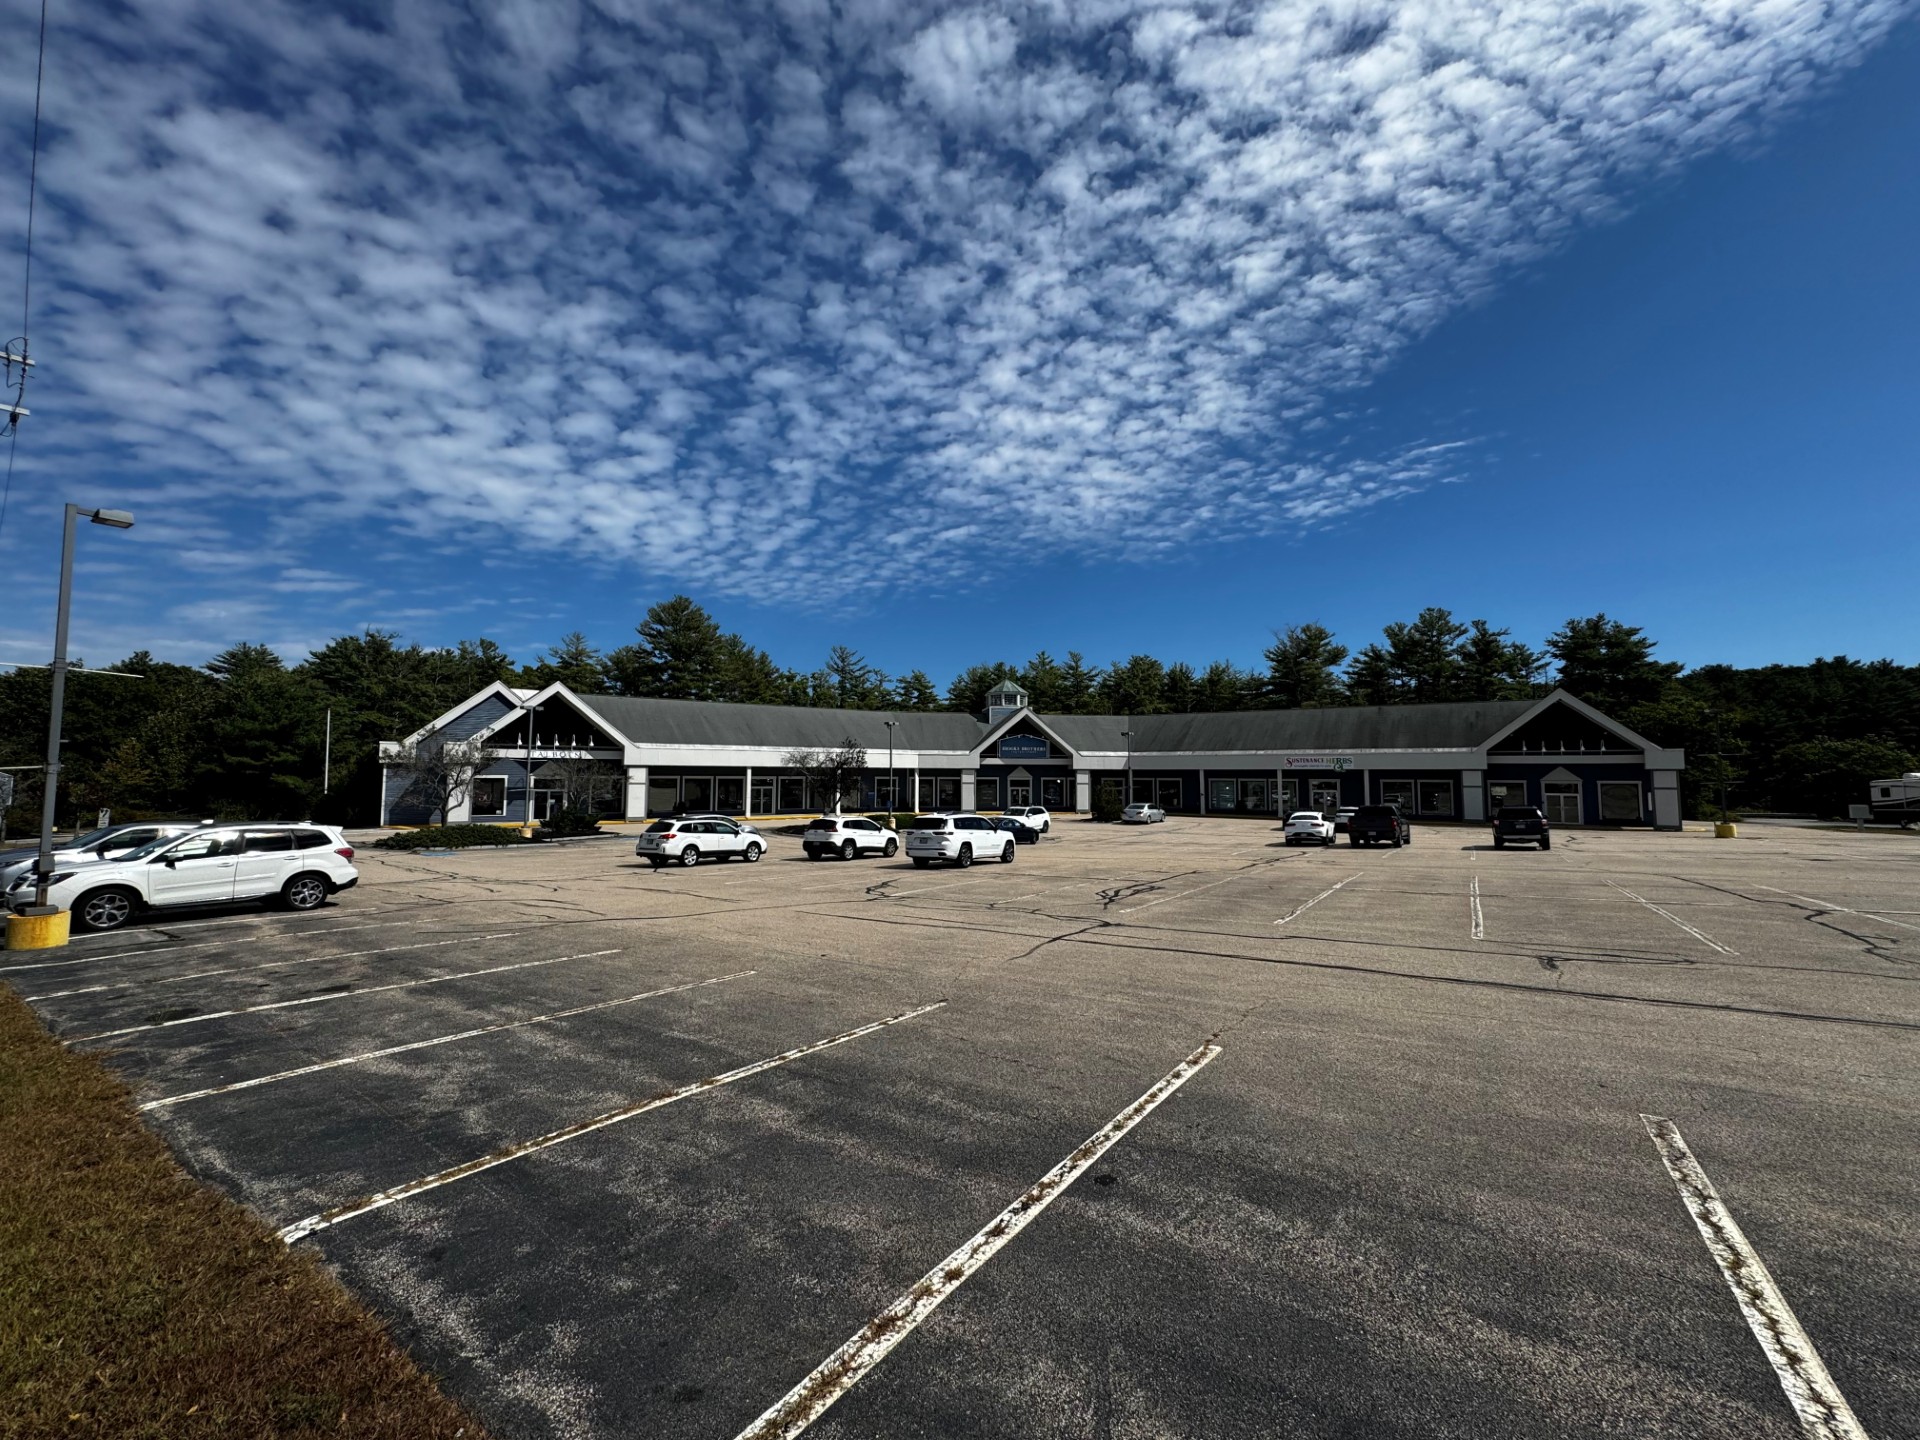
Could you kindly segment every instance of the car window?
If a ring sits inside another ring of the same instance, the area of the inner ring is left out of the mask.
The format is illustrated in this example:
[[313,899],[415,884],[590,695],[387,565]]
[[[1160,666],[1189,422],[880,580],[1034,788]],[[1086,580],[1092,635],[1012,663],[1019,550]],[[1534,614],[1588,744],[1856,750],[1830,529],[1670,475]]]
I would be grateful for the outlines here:
[[303,830],[294,833],[294,840],[295,848],[301,849],[318,848],[330,844],[330,837],[323,832],[310,830]]
[[292,833],[287,831],[249,832],[244,839],[245,853],[276,852],[289,851],[294,848]]
[[910,828],[917,830],[943,830],[947,828],[947,817],[933,816],[917,816],[910,823]]
[[662,834],[671,832],[677,827],[673,821],[663,819],[656,821],[648,826],[645,833],[654,834]]
[[168,859],[181,860],[239,853],[241,838],[237,833],[198,834],[187,837],[165,852]]
[[114,850],[134,848],[144,845],[159,837],[160,831],[149,828],[132,830],[113,836],[102,844],[101,848]]

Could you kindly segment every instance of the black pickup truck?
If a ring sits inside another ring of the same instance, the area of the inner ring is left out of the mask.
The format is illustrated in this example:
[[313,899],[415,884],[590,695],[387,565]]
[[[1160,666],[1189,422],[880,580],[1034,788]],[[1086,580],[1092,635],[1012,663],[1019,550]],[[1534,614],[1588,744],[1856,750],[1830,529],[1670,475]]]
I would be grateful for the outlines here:
[[1496,811],[1492,828],[1494,848],[1504,848],[1509,842],[1522,843],[1535,843],[1543,850],[1552,848],[1549,823],[1540,808],[1528,806],[1502,806]]
[[1361,805],[1355,810],[1348,823],[1348,840],[1350,845],[1388,843],[1396,847],[1411,843],[1410,825],[1395,804]]

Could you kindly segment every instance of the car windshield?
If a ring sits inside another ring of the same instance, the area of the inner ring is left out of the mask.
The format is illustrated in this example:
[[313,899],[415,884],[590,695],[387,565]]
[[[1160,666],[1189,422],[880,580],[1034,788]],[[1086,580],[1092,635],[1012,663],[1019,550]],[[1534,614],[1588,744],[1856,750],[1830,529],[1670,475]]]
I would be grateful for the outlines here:
[[164,835],[127,853],[119,858],[126,860],[135,860],[153,855],[185,838],[178,835]]

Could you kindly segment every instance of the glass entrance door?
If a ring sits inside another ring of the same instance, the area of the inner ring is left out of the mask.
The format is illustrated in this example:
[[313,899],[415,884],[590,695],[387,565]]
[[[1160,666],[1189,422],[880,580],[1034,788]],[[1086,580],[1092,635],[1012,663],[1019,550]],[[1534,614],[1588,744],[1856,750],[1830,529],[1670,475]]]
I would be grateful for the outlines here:
[[1311,804],[1310,808],[1324,815],[1333,815],[1339,808],[1340,801],[1338,781],[1315,781],[1311,788]]
[[1576,825],[1581,824],[1579,782],[1565,782],[1547,781],[1542,783],[1543,805],[1547,820],[1554,825]]
[[1032,805],[1032,787],[1030,779],[1010,779],[1007,785],[1008,807],[1023,807]]

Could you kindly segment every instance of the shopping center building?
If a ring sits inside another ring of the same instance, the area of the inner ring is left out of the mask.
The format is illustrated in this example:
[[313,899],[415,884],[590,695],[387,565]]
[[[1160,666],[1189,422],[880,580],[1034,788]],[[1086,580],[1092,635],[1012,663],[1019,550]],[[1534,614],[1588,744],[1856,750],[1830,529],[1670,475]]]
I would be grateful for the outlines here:
[[572,794],[589,793],[593,810],[610,818],[640,819],[681,808],[765,817],[819,813],[820,797],[790,760],[796,750],[862,746],[868,762],[855,805],[870,810],[992,810],[1035,803],[1057,812],[1088,811],[1098,791],[1153,802],[1171,813],[1269,815],[1391,801],[1415,819],[1480,822],[1501,804],[1538,804],[1554,824],[1680,827],[1681,750],[1664,749],[1562,690],[1536,700],[1134,716],[1041,714],[1015,684],[993,691],[985,720],[970,715],[772,706],[578,694],[559,684],[535,691],[494,684],[405,739],[382,744],[381,824],[419,824],[432,818],[412,774],[396,762],[405,751],[456,740],[479,740],[484,758],[467,793],[453,804],[448,821],[517,822],[545,816]]

